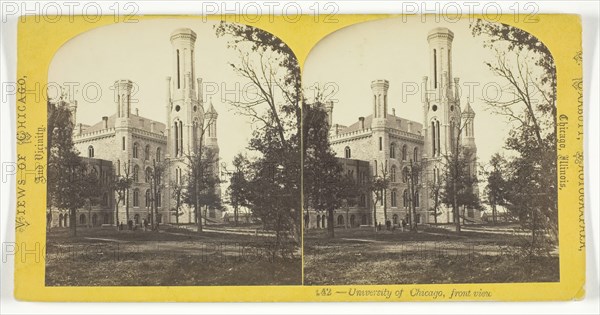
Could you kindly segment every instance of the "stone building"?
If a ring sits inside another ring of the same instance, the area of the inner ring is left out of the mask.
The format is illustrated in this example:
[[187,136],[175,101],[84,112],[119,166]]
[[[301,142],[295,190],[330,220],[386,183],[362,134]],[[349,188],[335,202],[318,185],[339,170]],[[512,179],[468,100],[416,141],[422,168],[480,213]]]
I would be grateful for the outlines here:
[[[337,227],[347,228],[372,225],[373,218],[371,214],[370,207],[371,200],[369,197],[369,193],[365,192],[367,184],[371,177],[371,168],[369,162],[350,158],[337,158],[338,162],[342,165],[343,173],[352,178],[357,187],[357,195],[351,202],[345,201],[340,209],[334,209],[334,225]],[[327,211],[308,211],[308,220],[305,215],[305,224],[307,228],[323,228],[327,227]]]
[[[158,213],[156,220],[160,223],[176,222],[171,210],[175,207],[172,195],[173,183],[182,184],[184,177],[188,175],[188,157],[196,153],[199,146],[203,145],[215,152],[218,160],[219,149],[216,130],[218,114],[211,101],[204,109],[201,90],[202,80],[196,77],[194,58],[196,35],[190,28],[176,29],[171,35],[173,75],[167,78],[167,91],[166,104],[138,104],[138,108],[133,111],[131,98],[133,83],[129,80],[119,80],[114,83],[115,93],[115,115],[102,117],[100,121],[92,125],[77,124],[77,101],[70,101],[67,105],[71,111],[75,128],[73,137],[74,145],[81,155],[92,161],[101,161],[107,165],[111,165],[114,176],[124,176],[128,174],[133,181],[127,200],[128,208],[121,202],[118,208],[118,223],[127,223],[127,211],[133,224],[142,224],[144,220],[151,222],[151,208],[154,200]],[[138,109],[147,106],[165,106],[166,122],[156,121],[142,116]],[[103,211],[110,214],[109,224],[117,224],[117,215],[115,211],[116,193],[111,191],[109,201]],[[179,223],[193,223],[197,221],[192,209],[183,205],[180,209]],[[208,209],[207,217],[217,221],[223,217],[220,209]],[[158,166],[164,169],[162,176],[156,177],[154,171]],[[214,174],[218,176],[218,161],[214,161]],[[152,185],[154,176],[158,181],[156,192]],[[103,223],[105,214],[101,215]],[[220,187],[217,192],[220,197]]]
[[[111,187],[111,183],[114,178],[114,171],[112,162],[107,160],[93,158],[83,157],[82,161],[86,168],[82,171],[96,176],[98,180],[98,190],[95,196],[85,201],[85,205],[80,209],[77,210],[77,216],[76,220],[77,226],[88,227],[97,227],[106,224],[114,224],[114,216],[113,218],[114,208],[113,191]],[[69,219],[70,214],[68,210],[64,209],[52,209],[47,214],[47,218],[48,224],[52,227],[69,227],[71,223]]]
[[[418,224],[433,223],[431,186],[438,182],[445,166],[444,156],[450,154],[456,143],[476,153],[475,137],[473,128],[475,114],[469,103],[461,111],[461,103],[458,91],[458,78],[452,77],[452,49],[453,34],[448,28],[435,28],[428,33],[429,50],[426,56],[429,60],[430,75],[423,78],[423,121],[419,122],[408,120],[397,115],[395,109],[389,109],[388,92],[390,83],[386,80],[375,80],[371,82],[372,104],[357,107],[371,110],[369,115],[362,116],[349,126],[334,123],[334,105],[332,101],[325,105],[330,127],[330,144],[346,170],[348,161],[356,161],[357,165],[362,165],[362,174],[370,180],[375,177],[384,178],[389,181],[389,187],[375,205],[373,193],[366,197],[365,206],[354,209],[352,215],[362,218],[367,217],[366,223],[363,219],[360,225],[384,224],[388,221],[396,226],[403,220],[410,222],[413,218]],[[437,222],[442,223],[453,222],[451,210],[442,205],[438,209]],[[312,211],[309,228],[323,228],[322,214]],[[480,222],[480,214],[472,209],[467,209],[465,215],[469,222]],[[343,209],[336,209],[336,218],[340,223],[345,222]],[[411,170],[417,167],[422,170],[417,178],[413,179]],[[470,171],[475,174],[478,163],[473,159]],[[416,216],[410,215],[411,206],[414,200]]]
[[[130,219],[135,224],[142,224],[144,220],[150,221],[150,212],[152,196],[151,183],[154,168],[164,162],[167,143],[167,138],[165,134],[165,124],[140,116],[138,108],[132,113],[131,95],[133,84],[130,80],[120,80],[115,82],[114,87],[116,92],[115,113],[108,117],[102,117],[101,121],[91,126],[86,126],[80,123],[76,125],[73,140],[76,148],[82,156],[111,161],[116,176],[129,176],[132,180],[132,185],[127,199],[128,211],[123,203],[120,203],[118,216],[119,223],[127,223],[127,211]],[[163,205],[164,195],[160,190],[156,197],[156,203],[158,210],[157,222],[163,222],[168,216],[168,205]],[[110,209],[113,214],[115,224],[117,217],[114,213],[114,209]],[[72,115],[76,118],[76,108],[72,110]],[[113,192],[112,200],[116,203],[116,197]]]

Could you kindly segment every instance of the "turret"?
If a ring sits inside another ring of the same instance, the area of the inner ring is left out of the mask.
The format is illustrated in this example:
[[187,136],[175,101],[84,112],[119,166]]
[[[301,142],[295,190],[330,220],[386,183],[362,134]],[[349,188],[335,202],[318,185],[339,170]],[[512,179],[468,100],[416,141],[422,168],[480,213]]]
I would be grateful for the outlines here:
[[68,102],[68,106],[71,116],[71,122],[73,126],[75,126],[77,121],[76,122],[77,107],[78,105],[76,100],[69,100]]
[[475,139],[474,130],[474,123],[475,113],[472,108],[470,102],[468,101],[466,106],[461,115],[461,117],[465,126],[464,127],[463,137],[465,146],[474,146],[474,137]]
[[133,84],[131,80],[119,80],[114,82],[114,87],[117,95],[116,104],[116,112],[117,118],[129,118],[131,111],[131,95]]
[[371,82],[371,87],[373,94],[373,119],[382,118],[386,118],[387,116],[388,101],[387,100],[387,94],[389,86],[389,82],[386,80],[376,80]]
[[450,84],[450,78],[452,78],[452,43],[454,36],[453,32],[446,28],[442,27],[438,27],[431,30],[428,34],[427,40],[429,44],[430,64],[430,89],[433,89],[439,92],[442,91],[442,83]]
[[332,116],[334,106],[334,102],[332,101],[327,101],[325,105],[325,110],[327,114],[327,119],[328,127],[331,128],[332,126],[333,117]]

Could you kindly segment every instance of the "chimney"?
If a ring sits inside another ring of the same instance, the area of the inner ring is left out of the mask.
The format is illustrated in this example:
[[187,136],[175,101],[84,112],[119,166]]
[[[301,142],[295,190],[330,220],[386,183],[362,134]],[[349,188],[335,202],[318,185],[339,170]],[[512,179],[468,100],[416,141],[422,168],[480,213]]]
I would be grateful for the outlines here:
[[138,115],[139,117],[139,108],[136,108],[135,112],[137,117]]
[[365,118],[363,117],[359,117],[360,125],[361,130],[364,130],[365,128],[364,122]]
[[151,132],[155,132],[155,123],[153,120],[150,124],[150,130]]
[[392,108],[392,115],[395,116],[396,116],[395,108]]
[[108,129],[108,118],[107,116],[103,116],[102,118],[103,122],[103,127],[104,129]]

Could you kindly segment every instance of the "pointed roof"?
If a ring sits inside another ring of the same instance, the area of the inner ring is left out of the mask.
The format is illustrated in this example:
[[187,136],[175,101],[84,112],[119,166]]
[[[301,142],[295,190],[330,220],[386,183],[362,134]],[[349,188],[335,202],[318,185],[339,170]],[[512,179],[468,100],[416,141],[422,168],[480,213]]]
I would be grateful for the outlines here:
[[209,100],[209,107],[207,111],[206,110],[206,114],[211,114],[218,115],[218,114],[213,105],[212,98],[212,96]]
[[469,101],[468,100],[465,108],[463,111],[463,114],[470,114],[475,115],[475,113],[471,106]]

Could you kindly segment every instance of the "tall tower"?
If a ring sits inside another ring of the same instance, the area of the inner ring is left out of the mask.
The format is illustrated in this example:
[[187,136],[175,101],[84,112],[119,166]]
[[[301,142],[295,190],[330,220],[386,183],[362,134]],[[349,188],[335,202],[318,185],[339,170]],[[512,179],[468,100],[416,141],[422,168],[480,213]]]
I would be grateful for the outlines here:
[[[386,131],[386,122],[388,103],[388,99],[387,95],[389,86],[388,80],[375,80],[371,82],[371,88],[373,95],[372,136],[373,152],[374,159],[371,163],[373,168],[371,173],[376,176],[383,177],[383,173],[388,171],[389,143],[389,135]],[[386,220],[385,216],[387,204],[387,196],[383,195],[383,206],[377,206],[376,222],[374,224],[380,223],[385,224]]]
[[115,168],[117,175],[121,174],[124,170],[124,166],[130,161],[132,149],[133,141],[131,133],[129,132],[131,109],[131,96],[133,85],[132,80],[116,80],[113,86],[116,94],[115,103],[116,107],[115,120],[115,140],[118,147],[118,159]]
[[[453,78],[452,55],[452,46],[454,35],[449,29],[442,27],[431,29],[427,36],[428,46],[428,51],[426,55],[429,60],[429,76],[423,77],[423,120],[425,143],[424,155],[427,162],[426,169],[427,181],[438,183],[444,171],[444,157],[455,152],[462,138],[459,133],[461,120],[460,97],[458,90],[458,78]],[[446,208],[446,222],[453,222],[451,214]],[[430,196],[424,198],[430,203]],[[425,206],[429,209],[429,203]]]
[[179,159],[194,152],[194,149],[200,141],[199,136],[203,121],[203,114],[202,101],[199,97],[197,84],[195,84],[195,69],[194,58],[196,34],[190,29],[186,28],[182,28],[174,31],[171,35],[170,39],[172,47],[172,58],[173,72],[171,77],[167,78],[167,84],[169,96],[167,102],[167,122],[168,150],[167,154],[174,159]]
[[474,125],[475,113],[472,108],[469,102],[467,100],[467,104],[461,115],[464,126],[461,136],[462,138],[462,146],[471,153],[473,158],[469,166],[470,176],[476,176],[477,172],[477,148],[475,142]]
[[429,68],[430,76],[424,78],[423,82],[424,88],[424,123],[427,147],[425,151],[430,158],[438,158],[445,154],[450,153],[457,142],[459,125],[461,116],[460,111],[460,101],[457,89],[458,78],[452,78],[452,45],[454,34],[447,28],[439,27],[430,31],[427,38],[429,45]]
[[218,114],[213,105],[212,99],[210,99],[205,115],[205,123],[207,127],[205,134],[205,142],[206,146],[218,151],[219,147],[218,148],[217,133],[217,122]]
[[[167,196],[171,196],[171,183],[183,184],[183,178],[188,175],[188,164],[186,159],[196,153],[201,141],[204,122],[204,113],[201,89],[201,79],[196,80],[195,63],[195,49],[196,33],[188,28],[180,28],[172,32],[170,38],[172,50],[172,75],[167,78],[166,83],[167,91],[166,114],[167,118],[166,125],[167,147],[166,158],[169,164],[168,169],[169,179],[166,183],[167,187]],[[179,219],[183,221],[187,219],[190,223],[196,220],[190,209],[183,209],[184,215]],[[174,205],[170,204],[169,209],[173,209]],[[175,201],[170,199],[171,203]]]
[[[213,172],[214,176],[218,179],[220,178],[219,167],[219,148],[217,134],[217,122],[218,114],[213,105],[212,98],[211,98],[205,113],[204,122],[206,129],[204,136],[204,141],[206,148],[211,150],[215,155],[215,159],[213,165]],[[221,192],[220,185],[217,185],[215,189],[217,196],[221,196]],[[214,217],[220,217],[220,212],[219,215],[215,215]],[[211,211],[215,211],[215,209],[211,209]]]

